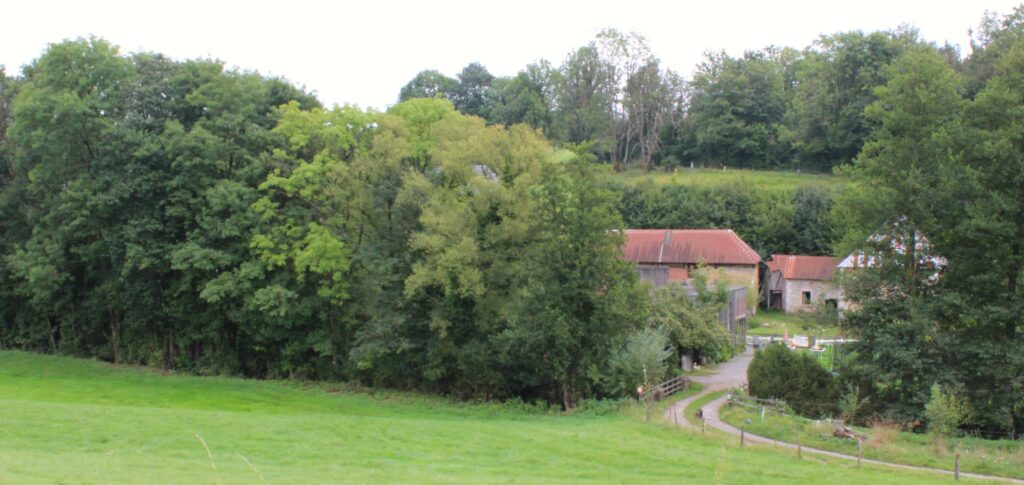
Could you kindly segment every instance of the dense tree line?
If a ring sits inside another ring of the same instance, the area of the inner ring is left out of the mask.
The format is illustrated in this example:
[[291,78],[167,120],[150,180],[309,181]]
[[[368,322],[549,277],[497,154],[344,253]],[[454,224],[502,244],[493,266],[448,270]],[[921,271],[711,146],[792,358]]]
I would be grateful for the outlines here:
[[[689,80],[662,66],[641,35],[608,29],[598,34],[595,40],[569,53],[558,67],[542,59],[511,77],[496,77],[478,63],[471,63],[453,79],[433,69],[421,72],[400,90],[399,100],[438,96],[450,99],[459,111],[483,117],[491,124],[527,123],[539,129],[557,144],[587,144],[595,155],[618,170],[628,163],[646,170],[694,165],[770,169],[780,168],[828,171],[851,162],[858,154],[873,126],[863,109],[876,100],[874,89],[888,82],[888,66],[908,48],[925,44],[912,29],[901,28],[890,31],[865,33],[856,31],[824,35],[802,50],[772,46],[733,57],[724,52],[709,51]],[[940,52],[953,67],[982,77],[983,69],[972,59],[963,61],[955,47],[943,46]],[[984,56],[975,48],[973,57]]]
[[964,70],[951,66],[944,51],[919,45],[907,50],[888,69],[886,85],[876,91],[876,100],[866,108],[865,116],[875,127],[855,163],[847,172],[854,185],[844,193],[836,214],[848,230],[845,247],[865,249],[876,258],[875,269],[858,272],[847,284],[851,295],[862,307],[849,315],[846,324],[860,340],[856,345],[857,358],[846,376],[868,392],[870,411],[906,422],[927,422],[926,404],[937,399],[965,404],[961,427],[982,432],[1019,433],[1024,427],[1024,328],[1020,325],[1024,299],[1020,283],[1024,260],[1024,116],[1024,8],[1018,8],[1012,15],[986,18]]
[[623,194],[620,210],[627,227],[658,228],[717,228],[732,229],[765,258],[773,254],[796,254],[831,255],[841,231],[835,222],[832,213],[835,198],[842,192],[838,189],[810,185],[791,190],[770,190],[754,191],[740,181],[722,186],[699,187],[676,184],[655,184],[651,182],[635,185],[611,183]]
[[[0,154],[0,345],[204,373],[273,377],[356,380],[372,385],[420,389],[468,398],[546,400],[570,408],[589,397],[620,396],[642,382],[633,370],[644,355],[672,356],[670,345],[700,346],[679,329],[720,329],[706,303],[680,303],[680,311],[649,312],[651,296],[621,256],[620,194],[609,188],[585,151],[556,150],[528,125],[487,126],[481,118],[458,113],[447,99],[411,99],[381,113],[348,107],[322,108],[315,98],[280,79],[229,70],[211,60],[176,61],[154,54],[123,55],[102,39],[55,43],[17,78],[0,75],[0,119],[6,128]],[[458,98],[471,106],[481,91],[469,89]]]

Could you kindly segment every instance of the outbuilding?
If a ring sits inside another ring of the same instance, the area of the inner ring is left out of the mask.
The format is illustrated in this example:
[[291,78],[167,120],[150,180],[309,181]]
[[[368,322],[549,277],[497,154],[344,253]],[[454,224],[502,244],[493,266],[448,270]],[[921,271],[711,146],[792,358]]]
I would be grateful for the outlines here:
[[623,251],[623,258],[635,264],[641,276],[650,275],[666,281],[654,281],[655,285],[670,283],[684,283],[691,279],[691,273],[701,261],[714,270],[711,276],[712,282],[722,277],[729,287],[740,286],[750,288],[758,288],[758,267],[761,261],[761,256],[733,231],[728,229],[629,229],[625,231],[626,241]]
[[809,311],[822,304],[841,309],[845,308],[841,287],[837,283],[835,278],[838,259],[828,256],[786,255],[777,254],[772,256],[767,265],[763,287],[765,306],[771,309],[779,309],[786,313]]

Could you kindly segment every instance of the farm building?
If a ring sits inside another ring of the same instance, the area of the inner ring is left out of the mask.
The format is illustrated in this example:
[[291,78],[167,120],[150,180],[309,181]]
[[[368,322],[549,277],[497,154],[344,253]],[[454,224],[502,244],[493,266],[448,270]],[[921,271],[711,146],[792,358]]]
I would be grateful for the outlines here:
[[728,285],[727,302],[719,312],[719,320],[736,343],[745,341],[747,330],[747,317],[753,313],[757,298],[748,298],[748,293],[753,290],[756,297],[758,267],[761,257],[731,230],[660,230],[626,230],[627,241],[623,249],[624,258],[634,263],[641,279],[659,287],[671,284],[682,284],[693,298],[697,291],[688,284],[692,272],[702,260],[709,268],[716,269],[709,275],[712,282],[721,279]]
[[[719,311],[718,320],[725,328],[731,337],[733,344],[738,344],[745,341],[748,329],[747,319],[750,315],[747,299],[748,288],[741,286],[727,288],[726,292],[727,298],[726,303]],[[667,267],[650,265],[636,268],[642,280],[650,282],[657,288],[669,284]],[[675,283],[681,284],[690,298],[696,298],[698,293],[694,287],[685,283]]]
[[631,229],[625,231],[626,241],[623,251],[624,258],[636,265],[642,278],[655,277],[661,278],[663,273],[665,281],[650,280],[656,284],[683,283],[691,278],[690,274],[700,261],[721,272],[711,272],[711,282],[723,277],[729,286],[758,287],[758,266],[761,261],[760,256],[732,230],[722,229]]
[[768,269],[765,273],[763,288],[765,307],[772,309],[779,309],[787,313],[810,311],[818,304],[822,303],[832,305],[843,310],[846,305],[842,296],[842,291],[836,280],[838,259],[828,256],[782,255],[773,255],[767,265]]

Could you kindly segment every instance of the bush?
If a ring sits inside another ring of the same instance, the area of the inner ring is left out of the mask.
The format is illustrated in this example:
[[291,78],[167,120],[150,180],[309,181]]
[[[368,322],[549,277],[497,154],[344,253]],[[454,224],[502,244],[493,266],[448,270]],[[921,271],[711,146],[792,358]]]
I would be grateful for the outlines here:
[[937,437],[948,436],[952,435],[965,420],[969,413],[968,402],[957,395],[944,389],[939,384],[933,384],[930,391],[930,399],[926,406],[925,413],[929,432]]
[[837,415],[839,411],[838,406],[838,385],[834,377],[817,363],[814,357],[803,353],[792,352],[781,345],[770,345],[766,349],[756,352],[748,370],[748,378],[750,394],[757,397],[783,400],[799,414],[814,418]]
[[611,364],[613,375],[611,385],[613,395],[624,396],[635,396],[635,390],[639,385],[648,386],[658,384],[664,379],[668,371],[668,360],[671,356],[668,338],[661,329],[647,328],[638,331],[630,335],[624,347],[612,357]]

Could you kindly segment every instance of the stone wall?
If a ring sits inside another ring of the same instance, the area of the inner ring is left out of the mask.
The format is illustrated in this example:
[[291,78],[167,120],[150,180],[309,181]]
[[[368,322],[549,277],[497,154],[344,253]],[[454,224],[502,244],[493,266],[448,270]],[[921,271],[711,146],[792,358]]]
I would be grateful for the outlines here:
[[[841,292],[838,286],[834,281],[802,280],[785,280],[782,298],[783,298],[783,312],[790,313],[808,311],[812,311],[815,305],[829,299],[836,299],[841,308],[843,305]],[[804,304],[803,292],[811,292],[811,300],[809,304]]]

